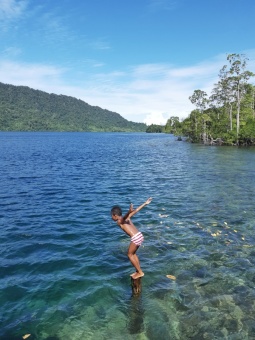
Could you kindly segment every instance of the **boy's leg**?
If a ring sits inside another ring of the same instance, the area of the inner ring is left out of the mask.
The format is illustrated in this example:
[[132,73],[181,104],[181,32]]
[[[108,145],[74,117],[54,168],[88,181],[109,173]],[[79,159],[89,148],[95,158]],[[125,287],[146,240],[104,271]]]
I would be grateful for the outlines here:
[[141,269],[138,257],[136,254],[137,249],[138,251],[139,246],[138,246],[132,242],[131,241],[128,251],[128,256],[130,261],[135,268],[137,272],[131,275],[134,279],[144,276],[144,274]]

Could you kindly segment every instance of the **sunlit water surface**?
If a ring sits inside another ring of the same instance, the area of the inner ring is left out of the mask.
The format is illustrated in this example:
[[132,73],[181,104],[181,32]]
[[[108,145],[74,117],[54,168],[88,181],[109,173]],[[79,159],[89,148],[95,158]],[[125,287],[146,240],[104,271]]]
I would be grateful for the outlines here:
[[[255,234],[255,149],[228,147],[208,147],[176,141],[175,136],[160,134],[93,133],[0,133],[0,222],[1,262],[0,285],[0,339],[21,339],[24,334],[31,334],[29,339],[73,340],[84,339],[140,339],[144,340],[191,339],[255,339]],[[129,239],[110,218],[111,205],[118,204],[126,211],[132,201],[136,207],[150,196],[154,197],[152,203],[136,215],[133,221],[144,234],[145,242],[138,252],[145,276],[142,280],[142,295],[132,298],[129,276],[133,269],[126,256]],[[174,275],[176,280],[169,279],[166,275]]]

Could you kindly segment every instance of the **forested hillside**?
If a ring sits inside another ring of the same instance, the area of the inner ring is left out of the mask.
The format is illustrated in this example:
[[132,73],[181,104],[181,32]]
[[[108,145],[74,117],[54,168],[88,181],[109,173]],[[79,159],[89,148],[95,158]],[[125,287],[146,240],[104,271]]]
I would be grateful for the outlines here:
[[52,94],[22,86],[17,86],[0,83],[0,131],[118,131],[137,132],[146,130],[146,125],[142,123],[137,123],[131,122],[123,118],[120,114],[106,110],[96,106],[92,106],[83,101],[70,96]]
[[168,121],[164,131],[180,135],[187,136],[191,142],[202,142],[205,144],[245,145],[255,145],[255,86],[250,82],[254,74],[246,69],[247,65],[248,59],[245,55],[231,54],[227,56],[228,64],[224,65],[219,72],[219,79],[209,96],[206,92],[198,89],[189,98],[196,108],[190,113],[189,117],[180,122],[178,117],[171,117]]

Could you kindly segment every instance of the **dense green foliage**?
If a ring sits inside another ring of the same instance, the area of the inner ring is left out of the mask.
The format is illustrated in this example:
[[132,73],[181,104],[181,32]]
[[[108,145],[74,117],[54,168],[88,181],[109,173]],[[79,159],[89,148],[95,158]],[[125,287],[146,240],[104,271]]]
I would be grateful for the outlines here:
[[142,123],[134,123],[127,120],[117,113],[106,110],[96,106],[92,106],[81,100],[71,97],[62,95],[50,94],[23,86],[16,86],[0,83],[0,130],[3,131],[119,131],[136,132],[145,131],[147,126]]
[[235,54],[231,54],[227,56],[228,65],[224,65],[219,74],[219,81],[215,85],[209,98],[206,92],[199,90],[195,90],[192,96],[188,98],[197,108],[190,113],[189,117],[180,122],[173,117],[171,117],[166,126],[166,131],[174,133],[176,135],[183,135],[188,137],[191,142],[202,142],[206,144],[250,145],[255,144],[255,88],[252,84],[248,83],[249,79],[255,75],[251,72],[246,70],[247,58],[243,55]]
[[160,133],[165,132],[165,127],[160,125],[152,124],[148,126],[146,130],[147,133]]
[[173,116],[169,118],[166,124],[165,128],[165,132],[168,133],[174,134],[177,135],[179,130],[181,126],[181,123],[179,121],[179,117],[175,116]]

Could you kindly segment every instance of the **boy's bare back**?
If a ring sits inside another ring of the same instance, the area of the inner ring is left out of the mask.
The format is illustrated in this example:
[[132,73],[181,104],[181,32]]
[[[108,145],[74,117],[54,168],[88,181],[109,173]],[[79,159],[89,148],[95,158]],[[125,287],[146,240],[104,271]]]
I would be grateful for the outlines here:
[[138,229],[135,226],[131,220],[131,218],[128,218],[124,220],[124,218],[122,218],[122,220],[117,222],[117,223],[125,233],[131,237],[138,233]]
[[138,229],[135,226],[131,220],[131,217],[137,213],[139,211],[145,206],[149,204],[151,202],[152,198],[151,197],[147,199],[146,202],[139,206],[139,207],[135,209],[134,210],[132,202],[130,205],[129,211],[123,216],[112,216],[113,220],[117,222],[117,223],[121,228],[127,234],[131,237],[138,233]]

